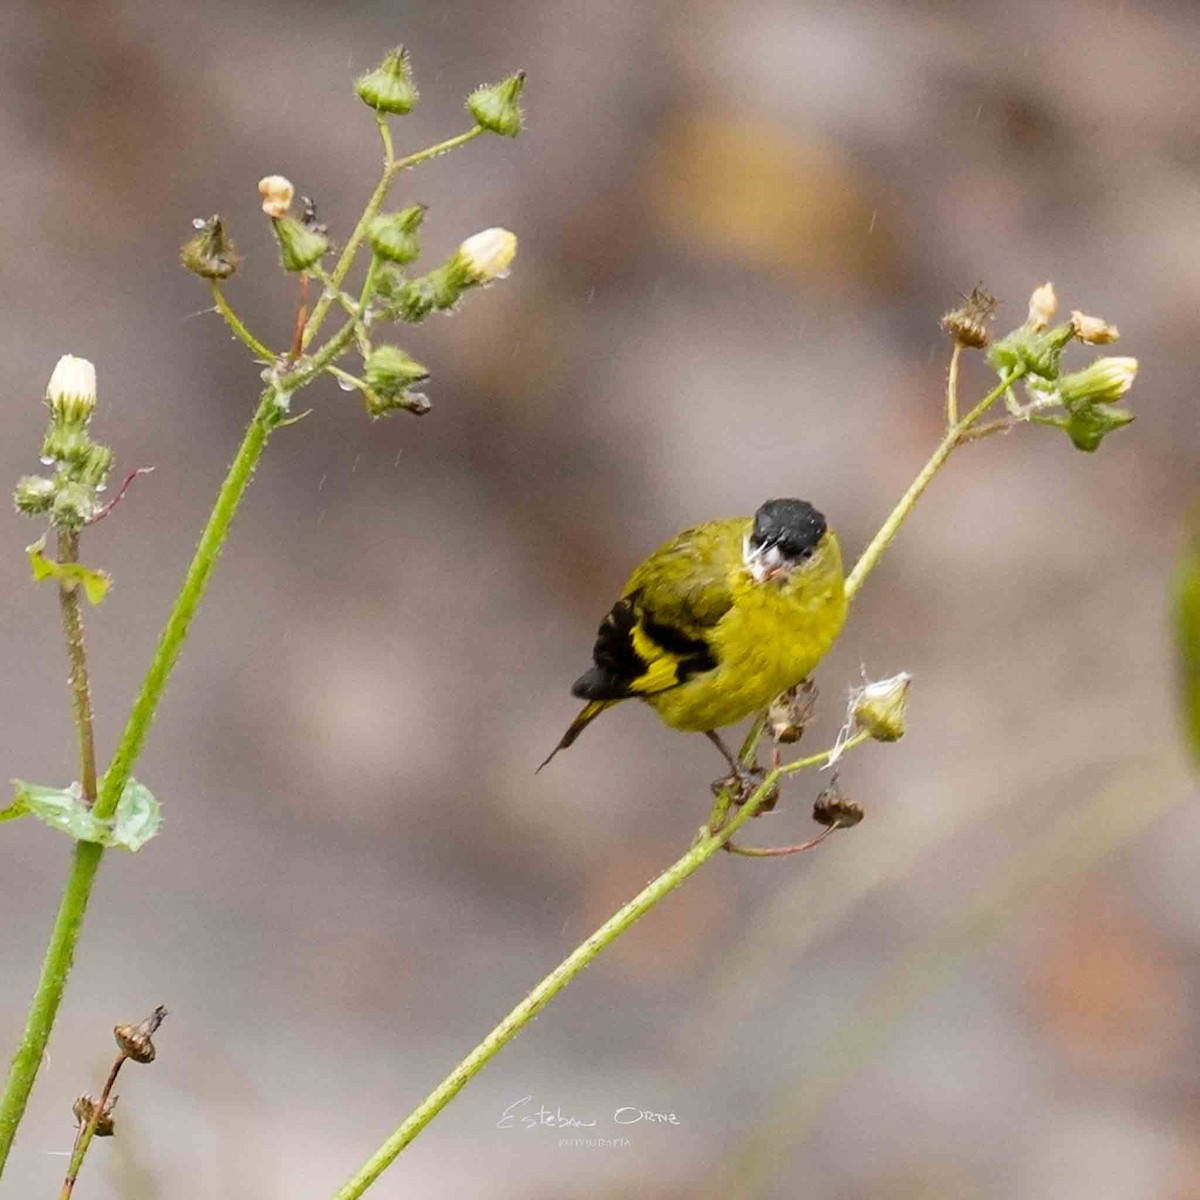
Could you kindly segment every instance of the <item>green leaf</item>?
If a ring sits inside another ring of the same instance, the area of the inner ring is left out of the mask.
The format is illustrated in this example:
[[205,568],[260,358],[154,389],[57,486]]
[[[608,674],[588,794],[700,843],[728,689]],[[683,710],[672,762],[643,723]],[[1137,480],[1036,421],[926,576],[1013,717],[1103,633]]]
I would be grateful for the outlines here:
[[161,811],[159,803],[150,791],[134,779],[130,779],[124,788],[113,819],[110,844],[135,852],[159,832],[161,825]]
[[78,783],[65,790],[45,787],[15,780],[15,805],[24,804],[28,811],[44,823],[66,833],[75,840],[105,843],[109,833],[105,825],[96,819],[80,797]]
[[161,825],[160,805],[149,790],[131,778],[124,788],[113,818],[109,821],[99,820],[82,800],[78,782],[65,789],[48,788],[14,779],[15,795],[13,804],[0,813],[0,820],[12,819],[30,813],[47,825],[65,832],[75,840],[136,851],[159,832]]
[[77,563],[59,563],[46,558],[43,553],[47,539],[44,534],[37,542],[26,548],[34,580],[39,581],[49,578],[54,578],[65,584],[73,584],[82,586],[89,603],[95,606],[103,600],[112,584],[111,576],[106,572],[89,568]]
[[1185,730],[1196,758],[1200,759],[1200,511],[1193,517],[1191,535],[1183,553],[1176,573],[1174,589],[1174,607],[1176,644],[1182,693],[1181,697]]
[[12,804],[0,811],[0,822],[11,820],[27,815],[30,811],[25,801],[18,796]]

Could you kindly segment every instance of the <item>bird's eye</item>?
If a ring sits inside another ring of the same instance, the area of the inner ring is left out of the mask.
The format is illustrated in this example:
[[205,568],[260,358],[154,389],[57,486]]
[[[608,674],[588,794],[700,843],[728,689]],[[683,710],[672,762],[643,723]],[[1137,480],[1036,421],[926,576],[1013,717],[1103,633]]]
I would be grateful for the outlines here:
[[812,558],[814,551],[812,547],[806,547],[801,553],[801,557],[806,560]]

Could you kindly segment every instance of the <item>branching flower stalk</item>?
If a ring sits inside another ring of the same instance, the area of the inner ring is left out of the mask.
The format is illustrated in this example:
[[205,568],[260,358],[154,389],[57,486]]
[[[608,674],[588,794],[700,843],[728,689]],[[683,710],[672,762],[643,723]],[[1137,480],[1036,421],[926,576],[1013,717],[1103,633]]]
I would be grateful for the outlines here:
[[[1048,330],[1057,303],[1049,283],[1035,291],[1027,323],[991,348],[989,359],[1001,381],[962,417],[958,417],[959,361],[962,349],[988,346],[987,326],[996,305],[980,288],[967,298],[963,309],[947,314],[942,325],[954,338],[946,395],[947,428],[941,441],[845,578],[847,597],[853,600],[923,493],[957,448],[972,439],[983,417],[1002,396],[1008,401],[1011,421],[996,424],[995,432],[1064,401],[1063,392],[1087,397],[1064,417],[1050,422],[1065,430],[1079,449],[1094,450],[1100,443],[1080,444],[1069,426],[1076,415],[1127,391],[1136,371],[1136,360],[1100,360],[1084,371],[1060,378],[1059,355],[1069,339],[1080,336],[1074,314],[1071,324]],[[734,834],[775,796],[782,779],[801,770],[826,766],[873,735],[864,727],[833,749],[772,768],[748,796],[739,798],[734,784],[723,788],[691,848],[585,940],[526,996],[418,1105],[332,1199],[358,1200],[449,1102],[581,972],[627,930],[723,848],[727,850]],[[753,722],[738,756],[746,769],[756,766],[759,744],[769,724],[764,714]],[[804,845],[752,852],[751,857],[771,859],[817,846],[839,827],[837,823]],[[1107,383],[1110,395],[1102,394],[1103,382],[1080,385],[1079,380],[1098,365],[1116,361],[1129,364],[1123,371],[1109,368],[1098,373]],[[1036,384],[1028,406],[1019,408],[1012,393],[1013,386],[1032,375]],[[1128,422],[1124,413],[1107,426],[1101,436]],[[890,682],[907,691],[906,675]],[[895,740],[876,731],[879,740]]]
[[[375,111],[385,151],[383,172],[329,279],[330,284],[297,331],[300,355],[277,356],[245,326],[226,300],[221,284],[237,271],[242,259],[218,216],[195,220],[196,235],[181,249],[183,265],[209,282],[215,306],[233,333],[262,364],[265,387],[206,524],[108,768],[98,781],[79,595],[81,587],[97,603],[107,586],[107,576],[78,565],[79,532],[109,510],[96,499],[112,466],[112,451],[91,442],[86,430],[95,406],[95,370],[91,363],[65,356],[46,393],[52,419],[41,460],[56,467],[54,477],[30,476],[19,480],[14,501],[29,516],[45,516],[59,533],[57,563],[42,556],[43,539],[29,550],[35,578],[55,577],[59,584],[81,761],[81,783],[65,790],[26,787],[0,819],[31,813],[75,836],[74,858],[21,1039],[0,1102],[0,1170],[2,1174],[47,1045],[71,967],[94,882],[107,844],[136,849],[144,839],[118,827],[133,784],[131,775],[242,498],[272,432],[299,419],[289,415],[292,396],[330,368],[358,337],[373,389],[363,394],[373,418],[398,410],[428,412],[429,402],[410,389],[429,375],[425,370],[372,369],[372,360],[388,349],[385,363],[413,362],[393,347],[372,347],[368,336],[377,322],[419,321],[432,311],[454,308],[464,292],[501,278],[516,251],[516,239],[506,231],[492,230],[468,240],[449,261],[420,279],[409,281],[396,270],[381,270],[382,250],[373,247],[356,315],[310,355],[305,352],[320,332],[330,307],[400,172],[464,145],[487,131],[513,136],[520,131],[522,74],[472,94],[467,105],[476,122],[468,131],[397,160],[387,117],[409,111],[417,98],[405,52],[399,48],[355,84],[360,97]],[[277,176],[264,179],[264,211],[271,219],[284,269],[300,275],[305,295],[308,272],[331,247],[309,201],[302,219],[288,216],[292,186]],[[498,254],[486,263],[466,251],[485,235]],[[157,803],[141,788],[153,808],[153,833],[157,828]]]

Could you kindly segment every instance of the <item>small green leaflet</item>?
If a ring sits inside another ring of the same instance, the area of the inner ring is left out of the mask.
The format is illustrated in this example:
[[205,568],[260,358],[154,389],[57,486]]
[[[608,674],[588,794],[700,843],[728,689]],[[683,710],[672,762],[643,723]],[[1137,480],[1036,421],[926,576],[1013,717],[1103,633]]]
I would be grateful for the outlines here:
[[47,536],[43,535],[37,542],[26,548],[34,580],[39,581],[49,578],[54,578],[65,584],[76,584],[82,587],[90,604],[97,605],[103,600],[112,584],[111,575],[101,570],[95,570],[76,563],[58,563],[43,556]]
[[114,816],[109,820],[99,820],[82,801],[80,785],[75,783],[65,790],[43,787],[14,779],[14,802],[0,813],[0,822],[31,814],[47,825],[65,832],[75,840],[136,851],[157,834],[161,826],[161,807],[149,790],[131,778],[124,788]]

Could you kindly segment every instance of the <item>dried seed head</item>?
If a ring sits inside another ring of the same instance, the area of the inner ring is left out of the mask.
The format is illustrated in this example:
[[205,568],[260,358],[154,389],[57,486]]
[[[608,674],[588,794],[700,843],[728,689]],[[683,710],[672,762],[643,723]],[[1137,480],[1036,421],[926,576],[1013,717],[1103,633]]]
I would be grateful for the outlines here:
[[114,1028],[114,1034],[119,1048],[124,1056],[138,1063],[148,1063],[154,1060],[156,1053],[152,1038],[167,1014],[165,1007],[159,1005],[149,1017],[135,1024],[119,1025]]
[[838,777],[835,775],[828,786],[820,793],[814,804],[813,819],[818,823],[827,827],[848,828],[860,823],[866,813],[861,804],[843,795],[838,786]]
[[941,328],[950,335],[961,346],[980,349],[990,344],[989,324],[994,318],[998,302],[980,285],[974,288],[959,307],[946,313],[941,320]]
[[850,702],[850,715],[855,725],[876,740],[888,742],[899,740],[906,730],[906,716],[911,677],[908,672],[901,672],[887,679],[867,683],[852,694]]
[[1071,333],[1080,341],[1089,344],[1098,345],[1109,344],[1119,339],[1119,332],[1117,327],[1106,322],[1103,318],[1086,315],[1078,311],[1072,311],[1070,318]]
[[[76,1099],[72,1107],[73,1113],[81,1129],[90,1123],[95,1115],[98,1099],[88,1094],[83,1094]],[[107,1137],[114,1135],[114,1110],[118,1097],[110,1095],[97,1121],[94,1133],[96,1137]]]
[[1053,319],[1057,311],[1058,303],[1052,282],[1048,281],[1034,290],[1030,298],[1028,314],[1026,325],[1038,332],[1045,330]]
[[282,217],[288,213],[295,191],[293,184],[285,177],[278,175],[270,175],[261,179],[258,184],[258,190],[262,200],[262,209],[265,214],[273,218]]

